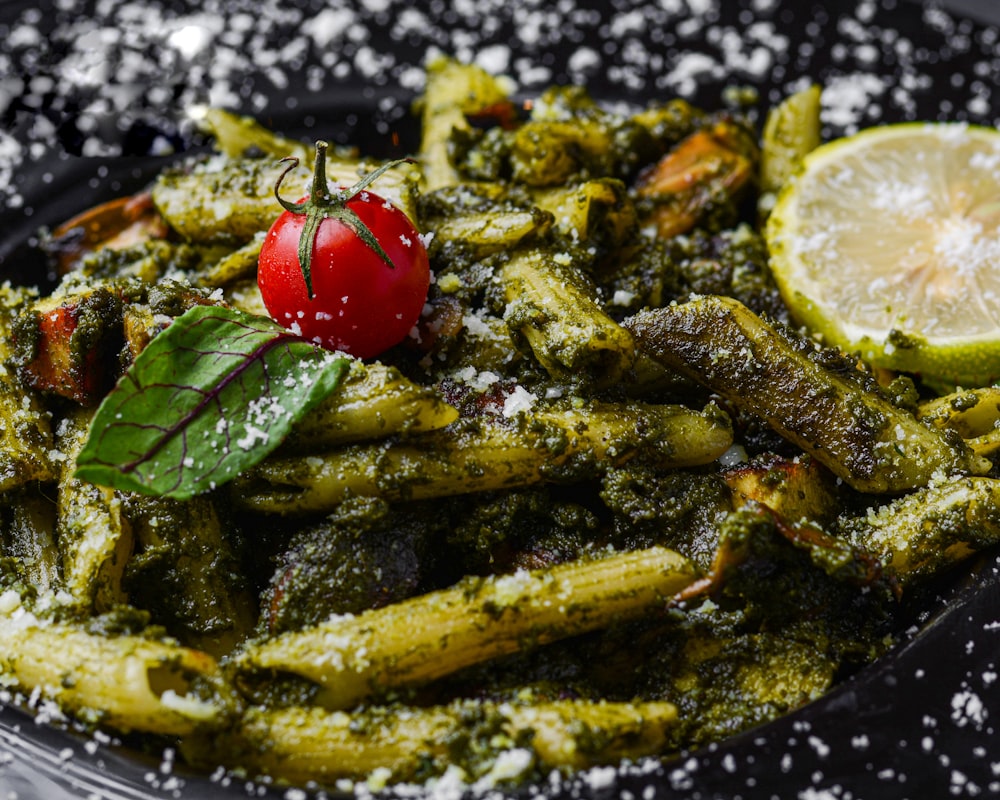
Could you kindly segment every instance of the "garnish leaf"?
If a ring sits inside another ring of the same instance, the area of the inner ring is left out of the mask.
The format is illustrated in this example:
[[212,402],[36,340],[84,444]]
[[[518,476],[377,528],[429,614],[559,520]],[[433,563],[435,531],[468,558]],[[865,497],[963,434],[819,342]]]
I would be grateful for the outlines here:
[[296,336],[269,319],[218,306],[195,306],[173,321],[169,327],[153,339],[98,408],[78,460],[75,476],[98,485],[184,500],[222,484],[263,459],[281,443],[293,425],[339,386],[350,362]]

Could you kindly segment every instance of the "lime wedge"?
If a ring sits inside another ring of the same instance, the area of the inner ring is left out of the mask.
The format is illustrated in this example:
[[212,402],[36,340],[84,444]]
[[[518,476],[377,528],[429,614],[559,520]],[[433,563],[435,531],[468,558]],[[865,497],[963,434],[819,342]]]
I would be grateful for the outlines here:
[[765,229],[775,278],[794,318],[823,337],[826,343],[857,354],[874,366],[913,373],[938,390],[987,385],[1000,378],[1000,131],[957,123],[907,123],[878,127],[823,145],[811,152],[780,193]]

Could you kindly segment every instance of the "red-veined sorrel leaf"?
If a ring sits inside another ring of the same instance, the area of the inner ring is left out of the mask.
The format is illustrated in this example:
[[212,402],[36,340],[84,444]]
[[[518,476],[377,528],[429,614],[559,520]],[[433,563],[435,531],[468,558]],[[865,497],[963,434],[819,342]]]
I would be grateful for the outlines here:
[[97,410],[86,443],[77,460],[76,477],[101,485],[184,500],[226,482],[258,462],[281,443],[292,426],[338,386],[350,362],[295,336],[269,319],[218,306],[196,306],[184,313],[150,342]]

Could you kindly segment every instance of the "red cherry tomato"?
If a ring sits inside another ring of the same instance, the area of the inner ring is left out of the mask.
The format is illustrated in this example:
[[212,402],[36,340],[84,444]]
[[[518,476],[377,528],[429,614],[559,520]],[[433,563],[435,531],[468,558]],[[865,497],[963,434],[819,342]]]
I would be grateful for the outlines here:
[[[333,350],[341,350],[359,358],[371,358],[403,340],[417,322],[426,300],[430,279],[428,255],[415,226],[399,208],[364,188],[344,203],[335,193],[322,199],[320,204],[332,202],[356,215],[352,224],[336,214],[319,219],[308,257],[313,294],[311,298],[300,258],[300,243],[306,233],[308,200],[282,213],[269,230],[261,249],[258,265],[258,283],[265,306],[274,320],[306,339]],[[368,229],[393,266],[357,231],[357,221]],[[317,173],[324,168],[318,157]]]

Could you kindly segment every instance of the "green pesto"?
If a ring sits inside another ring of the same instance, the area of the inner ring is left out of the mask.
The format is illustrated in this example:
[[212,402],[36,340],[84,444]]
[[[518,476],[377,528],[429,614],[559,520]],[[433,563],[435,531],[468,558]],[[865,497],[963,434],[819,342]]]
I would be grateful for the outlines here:
[[596,279],[604,297],[614,299],[613,303],[606,303],[605,308],[616,320],[645,308],[662,306],[681,296],[685,291],[688,281],[668,242],[658,238],[643,237],[625,251],[624,256],[612,264],[608,270],[598,275]]
[[15,364],[26,364],[30,362],[37,356],[42,337],[40,323],[41,315],[38,311],[28,310],[20,312],[14,319],[10,327],[10,352],[9,356]]
[[51,450],[53,443],[51,428],[51,414],[34,392],[24,386],[16,373],[10,372],[0,378],[0,440],[3,446],[0,452],[0,491],[11,490],[34,481],[47,481],[53,479],[56,470],[51,460]]
[[197,268],[206,258],[211,258],[215,253],[202,251],[186,243],[176,243],[155,239],[120,249],[102,248],[85,256],[79,267],[80,272],[95,281],[111,279],[138,278],[150,284],[155,283],[162,275],[176,270],[187,271]]
[[598,269],[604,269],[606,261],[617,262],[620,249],[631,244],[638,236],[638,216],[626,183],[619,178],[599,177],[531,192],[533,203],[553,216],[553,235],[557,238],[560,252],[568,250],[578,252],[583,265],[593,261]]
[[119,606],[114,609],[87,619],[86,630],[91,633],[109,637],[137,635],[157,638],[165,635],[162,627],[152,624],[152,616],[150,611],[129,606]]
[[3,551],[0,551],[0,589],[5,591],[10,590],[17,592],[23,605],[31,609],[39,593],[37,585],[32,582],[26,570],[23,560],[16,555],[8,552],[8,548],[4,547]]
[[700,567],[707,570],[717,549],[719,521],[730,511],[732,502],[730,492],[715,474],[691,471],[665,471],[650,467],[630,464],[607,472],[602,481],[600,497],[611,513],[615,546],[624,549],[646,547],[657,544],[676,549],[684,553]]
[[658,149],[661,153],[665,152],[705,123],[710,116],[679,97],[664,101],[654,102],[634,115],[633,119],[647,130],[657,145]]
[[592,554],[599,548],[601,539],[600,520],[593,511],[574,499],[563,498],[551,487],[539,486],[449,500],[445,507],[449,523],[446,536],[449,558],[440,560],[439,570],[445,579],[456,580],[463,574],[486,574],[519,568],[536,569]]
[[0,555],[12,558],[23,572],[25,581],[37,591],[56,591],[61,585],[61,561],[55,538],[56,513],[54,503],[43,494],[44,489],[37,484],[29,484],[4,492],[4,505],[0,510]]
[[211,499],[203,496],[187,503],[141,495],[126,495],[123,499],[123,512],[135,539],[135,552],[129,560],[123,575],[123,585],[131,602],[147,610],[174,636],[185,643],[215,650],[205,640],[243,638],[252,623],[245,609],[250,600],[239,566],[238,552],[230,532],[226,530]]
[[354,498],[344,502],[324,520],[293,535],[279,557],[273,577],[261,600],[264,611],[259,626],[263,634],[272,635],[313,625],[332,615],[354,613],[401,600],[426,588],[434,564],[432,556],[434,546],[446,532],[446,518],[431,507],[415,505],[392,507],[377,498]]
[[681,721],[676,733],[676,742],[685,746],[704,746],[770,721],[819,697],[829,689],[834,680],[838,665],[836,659],[808,641],[769,632],[717,635],[708,624],[703,631],[692,625],[686,636],[662,643],[663,649],[658,657],[658,678],[664,682],[657,690],[677,704]]
[[76,326],[70,339],[70,358],[73,370],[83,373],[91,368],[89,360],[112,340],[116,337],[116,329],[120,327],[123,304],[119,297],[111,291],[103,287],[99,287],[91,293],[81,297],[74,313]]
[[732,228],[711,233],[703,229],[694,231],[690,236],[673,240],[668,244],[672,258],[676,261],[684,282],[684,288],[692,294],[721,295],[735,298],[758,314],[763,314],[774,320],[787,320],[787,312],[770,270],[765,242],[758,232],[745,223]]
[[[492,263],[498,258],[502,259],[520,244],[545,240],[553,223],[552,216],[534,205],[528,193],[519,187],[477,183],[447,186],[420,194],[416,203],[421,227],[435,232],[428,246],[428,252],[440,275],[454,274],[460,276],[462,286],[452,288],[449,294],[457,296],[472,305],[478,305],[492,278]],[[432,284],[430,298],[433,303],[437,286]]]
[[913,378],[907,375],[896,375],[885,388],[879,389],[893,405],[916,415],[920,401],[920,396]]
[[897,349],[910,349],[917,348],[923,345],[925,340],[921,336],[901,331],[897,329],[891,329],[886,337],[886,343]]
[[965,411],[975,407],[979,402],[979,396],[974,392],[958,392],[953,397],[950,403],[952,408],[957,412]]
[[[534,103],[531,119],[511,130],[495,127],[483,130],[470,127],[453,131],[449,145],[451,158],[460,175],[465,179],[490,182],[507,181],[535,187],[558,186],[595,177],[629,178],[642,166],[655,159],[663,148],[652,131],[659,123],[651,118],[648,125],[629,117],[603,110],[582,87],[557,87],[545,91]],[[677,123],[684,115],[668,114],[661,121],[659,132],[667,136],[667,129],[676,130]]]
[[153,314],[175,317],[179,316],[196,304],[206,302],[210,293],[208,290],[191,286],[181,281],[169,279],[163,279],[150,286],[146,287],[145,301]]
[[597,282],[605,298],[623,298],[607,308],[617,318],[648,308],[656,308],[692,295],[721,295],[735,298],[756,312],[777,320],[787,320],[787,312],[770,271],[765,243],[759,233],[744,224],[714,233],[700,227],[687,236],[670,239],[643,237],[626,250],[627,258],[617,261],[608,272],[598,274]]
[[[720,556],[713,568],[713,588],[702,600],[692,599],[686,612],[675,612],[670,624],[654,625],[627,637],[654,656],[639,660],[634,690],[643,696],[661,697],[676,702],[682,712],[677,745],[703,745],[773,719],[825,693],[839,673],[849,672],[884,653],[891,638],[893,606],[892,581],[870,573],[871,564],[860,551],[854,550],[848,567],[845,552],[851,549],[827,536],[805,541],[782,530],[771,516],[752,510],[732,513],[720,528]],[[868,588],[859,592],[859,581]]]
[[496,757],[497,744],[502,743],[516,746],[525,744],[524,736],[520,737],[520,741],[512,740],[505,729],[505,718],[496,708],[480,703],[463,703],[455,706],[455,716],[460,723],[445,739],[448,762],[461,765],[473,775],[486,774]]

